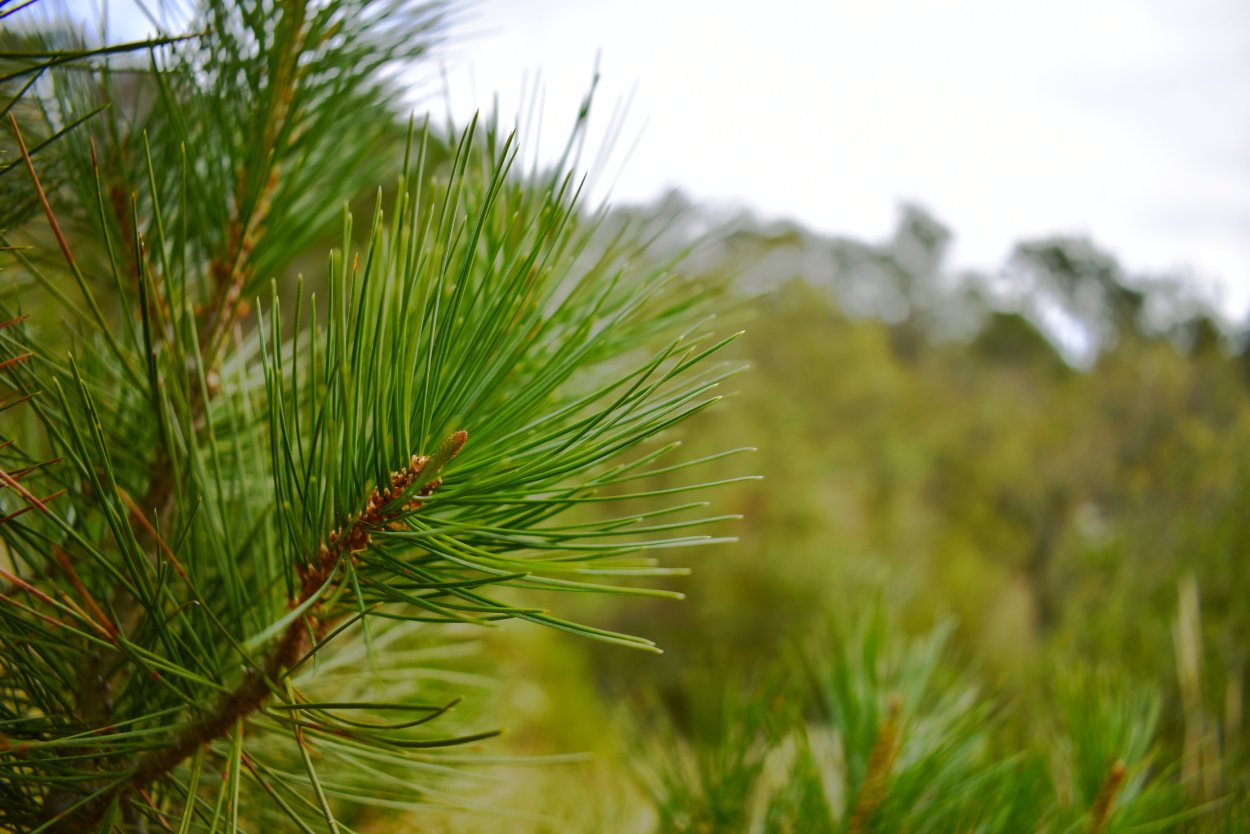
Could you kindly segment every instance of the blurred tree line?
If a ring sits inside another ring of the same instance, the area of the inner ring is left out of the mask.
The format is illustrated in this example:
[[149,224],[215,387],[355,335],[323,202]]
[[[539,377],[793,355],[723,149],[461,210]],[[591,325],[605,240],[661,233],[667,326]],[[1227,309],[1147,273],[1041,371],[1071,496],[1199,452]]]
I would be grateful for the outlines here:
[[[620,609],[621,626],[663,636],[666,658],[641,662],[615,653],[600,665],[600,675],[618,683],[654,675],[663,691],[677,691],[692,661],[749,670],[839,615],[861,611],[880,588],[903,626],[918,632],[949,613],[959,625],[955,643],[965,662],[1024,701],[1054,669],[1076,666],[1106,669],[1158,685],[1164,694],[1163,737],[1177,754],[1197,724],[1205,741],[1242,762],[1245,649],[1250,632],[1245,546],[1250,539],[1250,343],[1180,277],[1134,277],[1087,239],[1055,237],[1021,243],[994,274],[954,273],[945,263],[952,233],[923,209],[905,206],[893,237],[880,243],[820,237],[793,225],[745,222],[697,247],[687,263],[713,283],[728,284],[749,335],[733,348],[752,370],[736,380],[732,407],[711,411],[684,434],[695,455],[743,442],[759,447],[752,464],[765,478],[726,487],[726,508],[742,514],[739,544],[690,558],[698,576],[684,604],[652,603]],[[675,250],[699,235],[711,222],[677,194],[642,213],[657,225],[659,251]],[[1194,592],[1189,616],[1180,601],[1186,586]]]

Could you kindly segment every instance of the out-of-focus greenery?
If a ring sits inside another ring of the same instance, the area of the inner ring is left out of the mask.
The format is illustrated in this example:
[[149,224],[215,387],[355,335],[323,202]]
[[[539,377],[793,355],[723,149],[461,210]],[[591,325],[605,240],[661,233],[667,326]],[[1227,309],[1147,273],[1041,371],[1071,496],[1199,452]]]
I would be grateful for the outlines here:
[[1022,743],[1003,741],[1017,709],[981,689],[951,659],[945,626],[906,642],[892,637],[878,611],[807,642],[805,656],[790,667],[805,671],[803,685],[782,680],[739,690],[737,680],[714,686],[690,677],[683,693],[689,712],[686,733],[673,732],[670,721],[639,735],[652,741],[637,757],[639,776],[656,806],[660,832],[740,831],[767,832],[836,831],[857,832],[1239,830],[1244,804],[1190,798],[1156,747],[1160,702],[1154,689],[1079,668],[1059,674],[1044,694],[1052,727]]
[[[760,447],[755,463],[765,480],[736,487],[728,505],[745,515],[739,545],[701,561],[692,601],[630,615],[704,625],[737,652],[767,652],[851,599],[845,593],[882,580],[911,627],[949,610],[961,623],[959,642],[1005,670],[1018,671],[1043,653],[1120,664],[1161,679],[1176,669],[1171,634],[1179,581],[1190,574],[1198,584],[1212,693],[1238,678],[1250,617],[1241,602],[1250,516],[1245,510],[1250,471],[1250,365],[1236,335],[1192,299],[1170,302],[1189,317],[1161,324],[1154,309],[1176,284],[1129,282],[1108,258],[1082,241],[1055,240],[1023,245],[998,277],[943,274],[940,248],[907,262],[926,237],[908,227],[936,222],[910,211],[895,239],[877,247],[785,233],[741,232],[694,263],[761,294],[744,303],[750,335],[734,348],[753,368],[740,382],[733,406],[708,415],[686,434],[686,443],[711,449],[728,437]],[[1045,311],[1063,305],[1076,311],[1063,326],[1096,342],[1076,368],[1048,334]],[[905,314],[894,320],[845,312],[870,293],[897,297]],[[667,628],[669,648],[706,640],[708,631]],[[1030,290],[1017,299],[994,288],[1004,284]]]
[[[1250,355],[1240,332],[1177,278],[1130,276],[1088,241],[1063,238],[1026,242],[996,274],[952,274],[943,267],[949,233],[923,211],[907,208],[894,238],[881,244],[819,238],[795,227],[748,225],[697,250],[689,266],[731,288],[750,333],[734,348],[751,366],[729,407],[705,415],[682,436],[694,456],[733,443],[753,443],[762,480],[728,487],[724,507],[742,514],[739,544],[694,556],[688,600],[619,609],[617,625],[654,636],[668,653],[660,659],[594,651],[590,661],[598,690],[612,700],[645,691],[643,719],[626,724],[635,769],[650,815],[629,831],[916,831],[1243,830],[1248,780],[1244,702],[1250,490]],[[876,813],[853,823],[869,760],[883,732],[899,734],[898,749]],[[567,681],[548,693],[562,722],[591,696],[566,689]],[[681,221],[667,223],[661,249],[684,241]],[[891,613],[888,629],[868,616],[879,600]],[[1110,808],[1093,807],[1110,790]]]

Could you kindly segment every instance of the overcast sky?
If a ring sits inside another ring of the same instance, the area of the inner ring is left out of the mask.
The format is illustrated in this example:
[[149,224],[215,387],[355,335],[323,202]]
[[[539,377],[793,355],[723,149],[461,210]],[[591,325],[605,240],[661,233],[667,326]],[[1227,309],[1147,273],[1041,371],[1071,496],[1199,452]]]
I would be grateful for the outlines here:
[[763,217],[790,217],[821,231],[880,239],[892,230],[900,201],[917,201],[954,229],[956,265],[988,267],[1001,263],[1016,239],[1055,233],[1087,233],[1135,271],[1185,270],[1206,287],[1220,287],[1224,308],[1240,316],[1250,307],[1250,2],[1243,0],[776,0],[642,0],[599,2],[572,0],[482,0],[468,9],[445,54],[451,109],[462,120],[497,93],[507,114],[542,73],[545,153],[552,153],[589,83],[597,52],[600,56],[599,127],[605,127],[614,105],[633,96],[607,181],[616,200],[645,201],[676,185],[697,199],[747,206]]
[[[1015,240],[1057,233],[1090,235],[1135,272],[1185,272],[1240,318],[1250,309],[1250,0],[671,0],[479,0],[459,7],[459,21],[440,56],[446,70],[446,99],[458,121],[497,98],[507,119],[541,89],[542,132],[526,131],[531,148],[552,159],[576,113],[599,55],[601,78],[595,122],[602,147],[614,106],[631,102],[597,193],[622,201],[646,201],[675,186],[696,199],[749,208],[763,218],[791,218],[822,232],[881,239],[892,230],[900,201],[919,202],[956,232],[955,266],[989,268],[1001,263]],[[422,101],[438,103],[443,95],[425,68]],[[133,27],[132,15],[117,11],[114,35]]]

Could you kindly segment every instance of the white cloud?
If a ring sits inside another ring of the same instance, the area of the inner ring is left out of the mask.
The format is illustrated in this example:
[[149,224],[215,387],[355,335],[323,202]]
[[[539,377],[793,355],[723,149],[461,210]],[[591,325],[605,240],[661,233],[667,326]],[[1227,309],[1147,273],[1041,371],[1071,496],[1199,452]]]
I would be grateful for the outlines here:
[[[478,0],[457,9],[461,20],[444,52],[452,112],[462,120],[497,94],[503,114],[514,114],[541,77],[542,141],[528,143],[545,160],[556,158],[601,54],[598,144],[607,144],[608,115],[616,103],[633,97],[631,113],[598,191],[611,184],[616,200],[646,201],[675,185],[704,200],[748,206],[763,215],[792,217],[817,230],[868,237],[886,236],[903,199],[925,204],[954,229],[959,266],[991,267],[1002,260],[1015,240],[1055,233],[1088,233],[1135,271],[1183,270],[1222,291],[1225,310],[1244,316],[1250,303],[1250,4],[1236,0],[776,0],[766,3],[741,0]],[[111,2],[113,33],[132,36],[145,28],[131,6]]]
[[1178,269],[1220,280],[1226,308],[1241,314],[1250,304],[1250,100],[1250,8],[1238,0],[1066,0],[1001,3],[994,0],[838,2],[599,2],[479,2],[474,15],[479,36],[454,40],[448,59],[453,109],[462,117],[492,91],[501,91],[504,111],[515,108],[524,72],[543,69],[548,142],[555,143],[552,121],[567,125],[588,82],[596,52],[602,51],[602,106],[635,91],[628,135],[643,134],[614,189],[617,199],[643,200],[675,184],[704,199],[739,202],[767,215],[791,216],[820,230],[876,237],[887,233],[900,200],[923,202],[952,226],[958,236],[956,256],[967,265],[990,266],[1001,260],[1014,240],[1053,233],[1088,233],[1140,272]]

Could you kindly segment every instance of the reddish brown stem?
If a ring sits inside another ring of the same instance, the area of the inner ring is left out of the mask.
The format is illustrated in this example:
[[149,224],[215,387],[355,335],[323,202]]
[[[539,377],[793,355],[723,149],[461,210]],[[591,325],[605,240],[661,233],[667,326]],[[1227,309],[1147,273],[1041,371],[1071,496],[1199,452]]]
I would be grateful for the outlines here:
[[72,268],[77,264],[68,243],[57,221],[42,185],[38,177],[23,137],[14,114],[10,112],[8,117],[18,143],[20,154],[33,181],[39,201],[42,207],[65,258]]
[[[166,776],[202,746],[226,735],[230,728],[259,709],[287,671],[296,665],[311,648],[310,634],[316,630],[316,615],[308,613],[293,620],[284,630],[280,639],[266,654],[261,669],[250,668],[237,688],[204,719],[183,729],[169,746],[154,750],[140,758],[130,778],[101,793],[73,813],[66,815],[53,830],[60,832],[92,832],[113,802],[143,791]],[[311,563],[300,569],[301,589],[289,606],[295,610],[307,604],[332,580],[345,558],[368,547],[373,530],[387,527],[402,515],[421,508],[421,499],[434,491],[442,482],[433,476],[463,447],[468,435],[460,430],[447,439],[432,456],[412,456],[409,466],[391,474],[391,486],[373,491],[362,512],[351,519],[349,525],[332,532]]]
[[1111,767],[1092,804],[1090,814],[1090,834],[1101,834],[1105,829],[1115,802],[1127,774],[1127,768],[1123,760],[1117,760]]
[[873,814],[885,799],[889,788],[889,779],[899,746],[901,702],[897,696],[891,696],[888,708],[888,716],[878,725],[876,738],[870,753],[865,777],[860,787],[856,803],[847,829],[854,834],[864,831]]
[[57,562],[66,576],[74,590],[91,615],[112,640],[116,640],[118,633],[118,629],[100,607],[78,575],[69,557],[62,548],[53,544],[53,551]]

